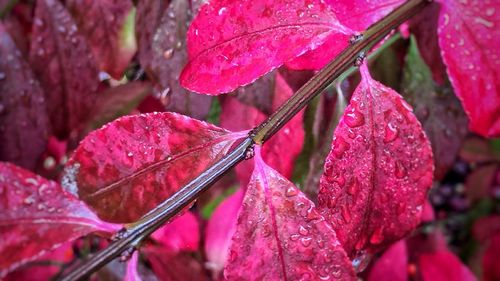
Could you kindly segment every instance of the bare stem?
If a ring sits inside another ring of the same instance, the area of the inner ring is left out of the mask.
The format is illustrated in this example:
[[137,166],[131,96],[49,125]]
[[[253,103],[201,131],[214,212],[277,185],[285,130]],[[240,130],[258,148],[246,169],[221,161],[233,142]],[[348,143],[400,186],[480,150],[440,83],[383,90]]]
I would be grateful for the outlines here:
[[88,276],[124,252],[133,250],[141,241],[173,217],[197,198],[201,193],[207,189],[231,168],[244,159],[247,154],[252,150],[255,143],[262,144],[272,136],[315,97],[319,94],[344,72],[349,70],[359,57],[370,49],[390,32],[419,11],[431,1],[427,0],[409,0],[391,13],[367,29],[360,40],[350,45],[324,68],[315,75],[275,112],[265,121],[253,130],[237,147],[215,164],[209,168],[138,221],[130,225],[119,233],[118,239],[83,263],[61,279],[65,281],[82,279]]

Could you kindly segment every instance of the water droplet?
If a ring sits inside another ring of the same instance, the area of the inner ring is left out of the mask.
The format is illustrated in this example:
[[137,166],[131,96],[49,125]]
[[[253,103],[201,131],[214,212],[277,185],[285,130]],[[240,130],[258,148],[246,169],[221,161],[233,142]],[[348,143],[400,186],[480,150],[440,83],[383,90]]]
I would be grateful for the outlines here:
[[225,7],[223,7],[218,10],[218,15],[221,16],[227,11],[227,8]]
[[41,203],[37,205],[37,209],[41,211],[41,210],[45,209],[45,205],[42,203]]
[[174,51],[174,49],[172,48],[168,48],[170,49],[165,50],[163,54],[163,56],[165,59],[169,59],[172,58]]
[[396,178],[401,179],[405,177],[407,173],[406,169],[400,161],[396,161],[395,164],[395,174]]
[[305,247],[306,247],[310,246],[312,242],[312,238],[310,237],[304,237],[300,239],[300,243]]
[[376,229],[372,234],[370,238],[370,243],[373,244],[380,244],[383,240],[384,239],[383,232],[383,228],[381,227],[377,229]]
[[229,260],[230,262],[234,262],[237,258],[238,256],[236,252],[232,250],[231,249],[229,256]]
[[133,155],[133,152],[128,152],[127,155],[129,157],[133,157],[134,153]]
[[398,134],[398,130],[390,121],[386,126],[385,128],[384,143],[389,143],[393,141],[397,138]]
[[309,233],[309,231],[304,226],[300,226],[299,229],[299,234],[303,235],[304,236],[308,235]]
[[364,124],[364,117],[361,113],[356,110],[352,110],[352,111],[347,113],[344,119],[345,123],[350,127],[352,128],[360,126]]
[[29,205],[33,204],[35,201],[35,199],[33,195],[30,196],[25,198],[23,201],[24,204]]
[[353,178],[353,179],[349,185],[348,184],[347,190],[346,190],[348,194],[353,195],[357,194],[357,193],[359,189],[359,182],[357,178]]
[[341,280],[342,274],[343,274],[342,272],[342,268],[341,270],[340,266],[334,266],[334,267],[331,273],[333,277],[339,280]]
[[57,28],[60,33],[62,33],[66,32],[66,30],[64,26],[60,26]]
[[356,273],[360,273],[364,271],[366,269],[370,262],[371,258],[370,254],[369,256],[365,251],[361,251],[357,253],[355,258],[352,260],[352,264],[354,268]]
[[341,212],[342,217],[345,223],[349,223],[351,219],[350,209],[349,211],[346,205],[342,205]]
[[298,194],[298,190],[295,187],[291,186],[286,190],[285,195],[288,197],[292,197],[297,195]]
[[413,110],[412,106],[407,103],[404,99],[399,100],[401,101],[401,105],[407,110],[411,112],[413,111]]
[[343,137],[337,136],[334,141],[334,145],[332,151],[335,156],[340,159],[345,151],[349,149],[350,145],[342,138]]
[[294,234],[290,235],[290,240],[293,241],[297,241],[300,237],[300,235],[298,234]]

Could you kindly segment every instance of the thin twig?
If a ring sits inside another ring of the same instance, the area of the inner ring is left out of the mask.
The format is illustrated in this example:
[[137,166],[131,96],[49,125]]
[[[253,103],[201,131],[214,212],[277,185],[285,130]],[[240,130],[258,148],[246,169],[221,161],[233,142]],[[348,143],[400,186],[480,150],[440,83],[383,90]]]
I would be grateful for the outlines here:
[[272,136],[298,112],[308,104],[314,97],[318,95],[345,71],[349,70],[359,57],[370,49],[394,29],[419,11],[431,1],[427,0],[409,0],[391,13],[367,29],[361,39],[350,45],[331,62],[315,75],[275,112],[265,121],[251,132],[249,136],[227,155],[219,161],[166,200],[137,222],[130,225],[116,236],[117,240],[82,264],[62,279],[66,281],[83,279],[91,274],[124,252],[133,250],[141,241],[173,217],[192,202],[214,182],[247,156],[252,151],[254,143],[262,144]]

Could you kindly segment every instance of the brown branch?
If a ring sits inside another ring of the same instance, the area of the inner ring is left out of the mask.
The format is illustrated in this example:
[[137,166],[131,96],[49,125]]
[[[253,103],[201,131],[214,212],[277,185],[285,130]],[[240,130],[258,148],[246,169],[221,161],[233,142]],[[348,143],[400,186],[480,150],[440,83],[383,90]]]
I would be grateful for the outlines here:
[[385,17],[367,29],[360,38],[354,37],[351,44],[325,67],[315,75],[275,112],[266,120],[252,131],[249,136],[228,154],[158,206],[137,222],[117,233],[115,241],[70,272],[70,273],[61,279],[65,281],[83,279],[123,253],[130,252],[145,238],[173,217],[197,198],[219,178],[238,163],[247,157],[251,157],[254,143],[262,144],[272,136],[315,97],[319,94],[344,72],[359,60],[361,56],[387,35],[391,31],[418,12],[431,1],[427,0],[409,0]]

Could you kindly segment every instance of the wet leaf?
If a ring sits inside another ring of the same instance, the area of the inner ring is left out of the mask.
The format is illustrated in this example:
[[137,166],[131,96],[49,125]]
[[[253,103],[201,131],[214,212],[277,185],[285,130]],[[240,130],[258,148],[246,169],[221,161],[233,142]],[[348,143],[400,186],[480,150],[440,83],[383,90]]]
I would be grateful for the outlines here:
[[88,127],[87,132],[98,128],[105,124],[114,120],[119,117],[129,114],[132,110],[136,108],[145,97],[151,93],[152,87],[149,82],[134,81],[125,84],[110,88],[100,93],[92,110],[91,118]]
[[406,244],[404,240],[400,240],[388,248],[378,260],[374,263],[372,268],[369,274],[368,281],[388,280],[397,281],[409,281],[408,270],[408,250]]
[[206,229],[205,244],[205,252],[207,257],[208,263],[207,267],[211,269],[217,277],[223,268],[228,256],[228,252],[232,237],[236,229],[237,217],[242,204],[244,193],[243,189],[240,189],[221,203],[217,208],[208,222]]
[[64,138],[73,133],[77,133],[82,130],[97,97],[96,92],[98,88],[98,71],[84,37],[78,33],[77,28],[67,10],[56,0],[38,0],[36,7],[30,54],[30,61],[34,71],[40,79],[41,84],[46,93],[47,105],[51,123],[55,133],[59,138]]
[[64,192],[57,183],[47,180],[28,171],[8,163],[0,163],[0,194],[2,194],[0,201],[0,234],[2,238],[0,242],[0,269],[0,276],[4,275],[23,264],[33,260],[63,243],[95,231],[103,231],[112,232],[118,230],[121,226],[105,223],[100,220],[80,201],[71,195]]
[[85,36],[96,60],[101,70],[106,72],[116,79],[120,79],[137,49],[134,26],[135,14],[135,10],[130,0],[101,0],[97,1],[91,0],[69,0],[65,3],[73,16],[79,28]]
[[318,199],[320,211],[333,226],[340,241],[350,256],[356,256],[375,252],[389,245],[405,236],[419,223],[427,192],[432,183],[433,163],[431,147],[420,124],[413,114],[410,106],[393,90],[384,86],[371,78],[366,65],[361,68],[362,81],[355,91],[347,108],[335,131],[331,151],[325,162],[324,173],[321,179]]
[[[403,3],[404,0],[350,0],[325,0],[327,4],[335,14],[340,22],[348,28],[361,32]],[[348,45],[349,39],[352,34],[331,34],[325,41],[325,43],[316,49],[308,52],[296,59],[286,64],[289,67],[293,69],[320,69],[325,66],[328,62],[336,56]]]
[[471,131],[487,137],[500,136],[500,74],[498,70],[500,66],[500,4],[496,1],[481,1],[475,0],[467,1],[441,0],[441,8],[438,33],[442,56],[456,94],[461,101],[464,109],[469,118]]
[[197,92],[215,95],[229,92],[237,88],[248,84],[289,60],[323,43],[328,35],[339,33],[345,34],[351,32],[338,22],[333,12],[322,1],[314,0],[289,1],[279,0],[240,1],[222,0],[208,2],[202,7],[198,15],[191,25],[188,32],[188,48],[189,62],[184,69],[181,75],[181,84],[188,89]]
[[[304,140],[303,117],[303,110],[297,114],[274,136],[265,145],[263,149],[263,158],[280,173],[290,179],[292,175],[295,161],[303,146]],[[222,110],[220,120],[221,126],[232,131],[238,131],[252,128],[258,125],[266,119],[266,115],[254,107],[245,105],[240,102],[235,98],[228,96],[222,105]],[[281,75],[277,72],[272,101],[272,108],[275,110],[294,94],[292,90]],[[253,169],[253,160],[249,160],[239,164],[236,168],[236,172],[242,186],[247,184]]]
[[422,59],[414,37],[410,39],[410,45],[407,53],[402,84],[403,94],[408,101],[413,107],[416,116],[421,123],[432,144],[435,166],[435,178],[439,180],[443,178],[455,161],[463,141],[467,133],[467,119],[458,99],[455,96],[448,85],[440,86],[436,85],[432,79],[431,71]]
[[33,170],[39,162],[41,156],[45,150],[50,129],[43,90],[35,78],[33,73],[28,64],[22,57],[20,52],[17,48],[9,35],[1,24],[0,26],[0,67],[0,160],[9,161],[25,168]]
[[187,212],[155,231],[151,236],[154,239],[169,250],[173,252],[186,251],[197,251],[199,247],[200,233],[200,227],[196,217],[192,212]]
[[90,134],[83,140],[66,165],[63,180],[64,188],[79,197],[95,210],[100,218],[108,221],[124,223],[135,221],[168,197],[222,157],[236,140],[246,135],[246,132],[233,133],[206,123],[176,113],[155,113],[123,117]]
[[260,153],[260,147],[255,147],[255,169],[247,189],[238,218],[236,231],[233,237],[229,253],[229,258],[224,271],[227,280],[317,280],[321,279],[340,280],[356,280],[352,266],[330,226],[315,208],[313,203],[296,187],[290,182],[263,162]]
[[[187,63],[186,40],[187,28],[192,19],[192,16],[198,11],[192,11],[190,5],[190,1],[182,0],[173,0],[165,10],[164,6],[161,14],[153,9],[162,8],[163,4],[156,1],[141,1],[138,6],[141,16],[138,16],[137,22],[138,26],[145,26],[144,30],[138,29],[139,45],[139,60],[149,77],[158,84],[161,89],[159,94],[162,101],[166,105],[166,110],[181,113],[198,119],[202,119],[206,117],[209,111],[211,103],[211,97],[190,92],[184,89],[179,83],[179,76],[183,66]],[[147,25],[154,25],[154,30],[146,26]],[[153,24],[151,24],[151,16],[153,19]]]
[[419,256],[420,273],[423,281],[473,281],[477,280],[472,273],[453,253],[448,250],[444,250],[433,253],[427,253]]

